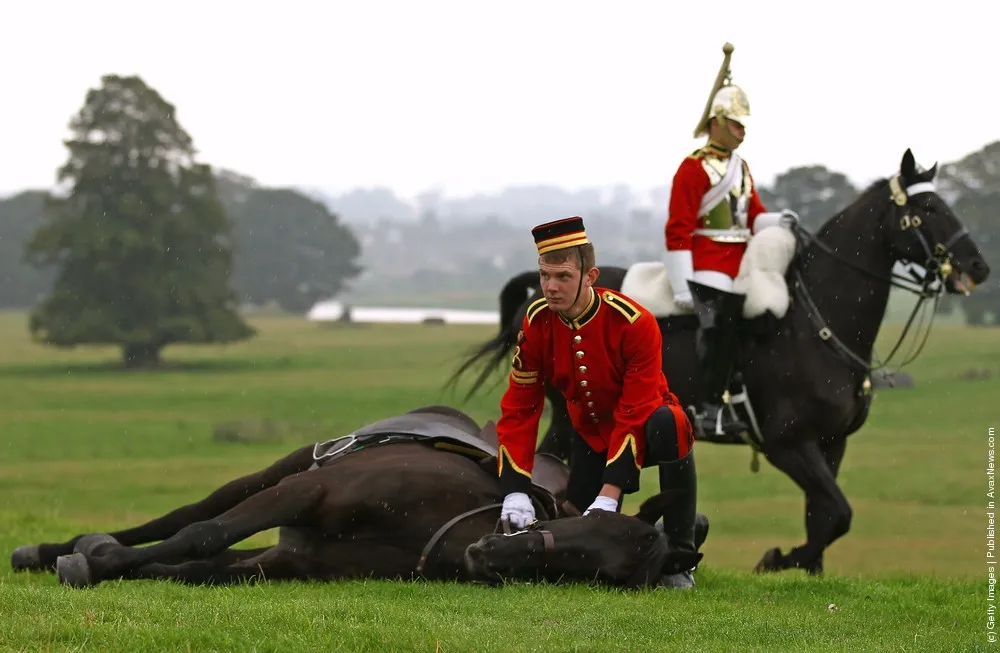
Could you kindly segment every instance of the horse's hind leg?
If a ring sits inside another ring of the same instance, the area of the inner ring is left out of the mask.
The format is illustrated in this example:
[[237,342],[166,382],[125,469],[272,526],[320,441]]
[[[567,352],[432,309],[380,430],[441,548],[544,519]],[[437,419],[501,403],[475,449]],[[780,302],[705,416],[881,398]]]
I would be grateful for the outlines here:
[[128,573],[128,579],[158,579],[171,580],[194,585],[222,585],[271,580],[284,580],[307,579],[302,565],[298,563],[302,555],[289,549],[276,546],[262,550],[256,555],[247,557],[241,560],[228,560],[218,557],[208,560],[193,560],[175,564],[151,563],[140,567]]
[[74,585],[95,584],[105,579],[128,576],[129,572],[144,565],[179,560],[202,560],[216,556],[235,544],[259,532],[282,526],[294,526],[300,524],[325,497],[328,489],[309,475],[304,473],[253,495],[233,508],[216,517],[188,525],[166,540],[152,546],[137,548],[112,546],[89,555],[85,552],[62,557],[57,560],[57,569],[61,582]]
[[852,514],[849,503],[837,484],[834,472],[816,441],[797,442],[793,447],[781,447],[769,452],[766,456],[775,466],[785,472],[805,492],[807,542],[794,548],[785,556],[778,547],[767,550],[755,568],[756,572],[778,571],[793,568],[801,568],[812,574],[822,573],[822,559],[824,551],[830,544],[849,530]]
[[[273,486],[288,476],[308,469],[313,464],[312,445],[300,448],[263,470],[236,479],[222,486],[200,501],[179,508],[136,527],[110,533],[121,545],[130,546],[164,540],[170,537],[187,525],[213,517],[231,508],[256,493]],[[72,554],[76,543],[84,535],[78,535],[65,542],[23,546],[15,550],[10,558],[14,571],[28,571],[55,570],[56,561],[59,556]]]

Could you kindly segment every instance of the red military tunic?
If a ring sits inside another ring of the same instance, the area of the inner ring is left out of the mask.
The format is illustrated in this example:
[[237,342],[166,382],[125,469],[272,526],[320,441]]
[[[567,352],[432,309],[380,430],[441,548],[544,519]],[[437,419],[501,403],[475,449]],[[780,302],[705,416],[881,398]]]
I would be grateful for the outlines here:
[[636,490],[646,448],[645,422],[658,407],[667,406],[673,412],[681,457],[693,446],[692,428],[677,398],[670,391],[662,369],[662,339],[655,317],[620,293],[596,286],[590,306],[572,323],[549,309],[543,297],[529,305],[513,357],[508,387],[501,401],[502,413],[497,425],[499,449],[497,470],[504,493],[529,492],[546,380],[565,396],[570,419],[576,431],[595,452],[607,452],[606,480],[629,492]]
[[[724,170],[729,157],[729,151],[710,143],[686,158],[676,172],[672,183],[668,217],[665,227],[666,249],[671,251],[688,250],[692,252],[693,271],[708,270],[721,272],[733,278],[737,277],[741,260],[746,249],[746,242],[719,242],[702,235],[695,234],[694,230],[706,227],[705,217],[698,217],[703,199],[709,192]],[[741,182],[741,192],[747,195],[746,223],[732,225],[752,231],[755,217],[766,210],[760,198],[746,162],[743,162],[743,174]]]

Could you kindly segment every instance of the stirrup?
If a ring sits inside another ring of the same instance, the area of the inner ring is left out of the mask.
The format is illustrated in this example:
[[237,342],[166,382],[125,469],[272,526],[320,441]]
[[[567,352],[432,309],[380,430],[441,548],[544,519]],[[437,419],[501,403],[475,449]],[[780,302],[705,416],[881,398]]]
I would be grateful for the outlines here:
[[725,405],[711,405],[710,407],[715,413],[714,418],[703,408],[699,412],[692,406],[690,410],[694,427],[703,437],[730,438],[735,437],[741,440],[740,433],[748,430],[748,426],[740,420],[729,415],[725,412]]

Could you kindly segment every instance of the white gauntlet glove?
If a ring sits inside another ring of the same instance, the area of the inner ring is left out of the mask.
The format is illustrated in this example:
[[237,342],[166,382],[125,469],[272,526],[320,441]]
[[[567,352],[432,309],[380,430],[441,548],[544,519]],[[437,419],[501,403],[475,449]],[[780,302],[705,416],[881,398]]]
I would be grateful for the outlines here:
[[774,226],[779,226],[791,230],[799,221],[799,216],[793,211],[786,209],[780,212],[767,212],[758,214],[754,219],[753,234],[755,235],[759,233],[764,229]]
[[800,222],[799,216],[795,212],[788,209],[786,209],[781,212],[781,217],[779,220],[779,225],[787,229],[791,229]]
[[610,512],[616,512],[618,507],[618,501],[606,496],[599,495],[596,498],[587,510],[583,514],[584,517],[592,510],[602,510]]
[[530,499],[527,494],[519,492],[514,492],[506,496],[504,500],[501,515],[501,520],[508,520],[513,528],[522,529],[531,523],[535,521],[535,511]]
[[692,252],[688,250],[669,250],[665,253],[664,264],[673,293],[673,300],[675,305],[683,310],[691,310],[693,306],[692,294],[686,280],[693,278],[693,265]]

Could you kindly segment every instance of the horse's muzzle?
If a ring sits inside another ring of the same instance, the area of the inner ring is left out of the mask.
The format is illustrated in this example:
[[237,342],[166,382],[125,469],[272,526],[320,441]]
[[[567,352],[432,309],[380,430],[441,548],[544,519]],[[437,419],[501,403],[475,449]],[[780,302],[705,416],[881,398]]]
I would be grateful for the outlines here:
[[483,539],[469,545],[465,550],[464,557],[466,569],[470,576],[475,580],[492,584],[499,581],[501,577],[499,573],[493,569],[490,563],[486,552],[486,548],[483,544]]

